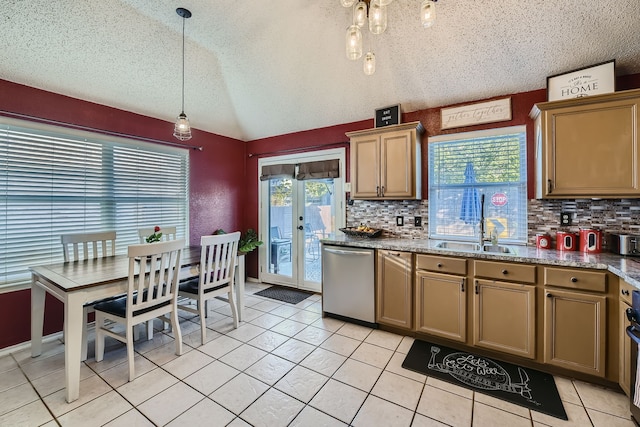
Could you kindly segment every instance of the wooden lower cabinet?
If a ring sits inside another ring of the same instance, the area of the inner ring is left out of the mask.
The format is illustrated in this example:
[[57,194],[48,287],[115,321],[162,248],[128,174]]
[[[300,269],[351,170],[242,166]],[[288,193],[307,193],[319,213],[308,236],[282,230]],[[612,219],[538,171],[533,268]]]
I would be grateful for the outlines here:
[[412,253],[386,250],[377,250],[376,308],[376,322],[387,325],[405,329],[412,329],[413,307],[413,271]]
[[544,363],[553,365],[600,377],[605,377],[606,360],[606,319],[607,313],[606,296],[590,294],[583,292],[568,291],[545,287],[544,296]]
[[628,396],[630,395],[631,379],[631,338],[626,333],[626,329],[631,323],[627,318],[626,313],[626,309],[630,307],[625,301],[621,300],[619,302],[619,327],[620,331],[619,338],[619,384],[622,389]]
[[421,270],[417,270],[415,277],[416,294],[415,299],[415,325],[417,331],[446,338],[464,343],[466,339],[466,277],[447,274],[434,273]]
[[473,345],[535,360],[536,322],[535,285],[529,285],[476,279],[474,285],[474,298]]

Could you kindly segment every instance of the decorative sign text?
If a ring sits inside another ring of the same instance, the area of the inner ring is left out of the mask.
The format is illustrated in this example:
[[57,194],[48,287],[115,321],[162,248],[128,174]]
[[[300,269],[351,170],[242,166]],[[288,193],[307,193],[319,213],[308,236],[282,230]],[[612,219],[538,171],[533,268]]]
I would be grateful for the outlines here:
[[401,113],[400,104],[375,110],[375,128],[393,125],[400,124],[400,117]]
[[441,129],[445,129],[503,121],[511,120],[511,98],[505,98],[503,99],[450,108],[441,108]]
[[504,206],[507,204],[508,200],[507,195],[504,193],[496,193],[491,196],[491,203],[495,206],[499,207]]
[[589,67],[558,75],[547,77],[547,85],[548,101],[577,98],[598,94],[611,93],[615,91],[615,61],[613,60],[608,62]]

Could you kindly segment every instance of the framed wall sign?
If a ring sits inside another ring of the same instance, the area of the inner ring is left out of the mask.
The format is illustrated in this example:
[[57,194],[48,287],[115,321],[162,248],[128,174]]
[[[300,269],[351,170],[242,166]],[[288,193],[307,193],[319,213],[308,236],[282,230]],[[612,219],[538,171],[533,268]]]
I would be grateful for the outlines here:
[[560,74],[547,77],[547,97],[548,101],[562,100],[615,92],[615,60],[606,62]]
[[503,121],[507,121],[512,119],[511,106],[511,97],[497,100],[466,105],[458,107],[446,108],[441,108],[441,129],[446,129]]
[[391,125],[400,124],[400,120],[401,112],[400,104],[392,106],[376,109],[374,118],[375,126],[376,128]]

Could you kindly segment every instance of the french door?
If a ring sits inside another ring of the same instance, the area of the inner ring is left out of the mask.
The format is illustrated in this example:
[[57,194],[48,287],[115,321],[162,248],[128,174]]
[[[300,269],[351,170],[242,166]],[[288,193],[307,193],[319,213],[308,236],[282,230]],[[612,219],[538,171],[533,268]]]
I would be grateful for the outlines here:
[[[260,230],[261,240],[266,243],[259,248],[260,262],[260,280],[265,283],[278,284],[317,292],[321,292],[321,260],[320,239],[335,237],[337,229],[344,226],[345,220],[344,192],[343,187],[345,171],[345,149],[334,149],[321,151],[260,159],[258,163],[259,175],[263,177],[260,183]],[[300,173],[309,162],[318,162],[329,163],[338,167],[337,177],[312,177],[308,174]],[[287,172],[273,174],[265,177],[263,172],[269,167]]]

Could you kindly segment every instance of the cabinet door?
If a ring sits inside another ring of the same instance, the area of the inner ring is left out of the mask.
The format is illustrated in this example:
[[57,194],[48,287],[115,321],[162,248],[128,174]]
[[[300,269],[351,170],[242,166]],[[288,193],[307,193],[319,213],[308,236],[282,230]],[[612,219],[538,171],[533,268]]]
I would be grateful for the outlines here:
[[638,142],[637,125],[640,115],[637,99],[613,100],[585,105],[578,105],[548,110],[544,113],[543,128],[546,152],[547,196],[551,197],[596,196],[610,197],[640,194],[640,179],[639,172],[640,146]]
[[535,359],[535,286],[483,280],[475,280],[474,287],[474,345],[520,356]]
[[408,329],[412,329],[412,300],[413,296],[412,277],[412,253],[378,250],[377,282],[376,309],[376,321],[383,324]]
[[549,288],[545,288],[544,309],[544,362],[550,364],[577,371],[605,378],[606,332],[606,297],[601,295],[595,295],[578,292],[564,291]]
[[417,271],[415,276],[416,282],[415,313],[415,322],[417,331],[446,338],[464,343],[466,339],[466,278],[459,276],[426,272],[427,271]]
[[626,328],[631,325],[626,316],[626,309],[630,307],[627,303],[620,299],[619,304],[619,380],[619,384],[622,389],[628,396],[630,395],[631,375],[631,338],[626,333]]
[[414,168],[415,158],[414,145],[412,136],[415,132],[405,130],[387,133],[380,136],[381,158],[381,175],[380,173],[381,190],[384,197],[401,198],[401,197],[414,198],[415,194],[414,184],[416,180]]
[[351,157],[351,182],[352,186],[351,193],[351,198],[377,198],[380,193],[379,170],[380,172],[380,154],[379,137],[376,135],[367,135],[365,136],[355,137],[351,139],[351,149],[350,153]]

